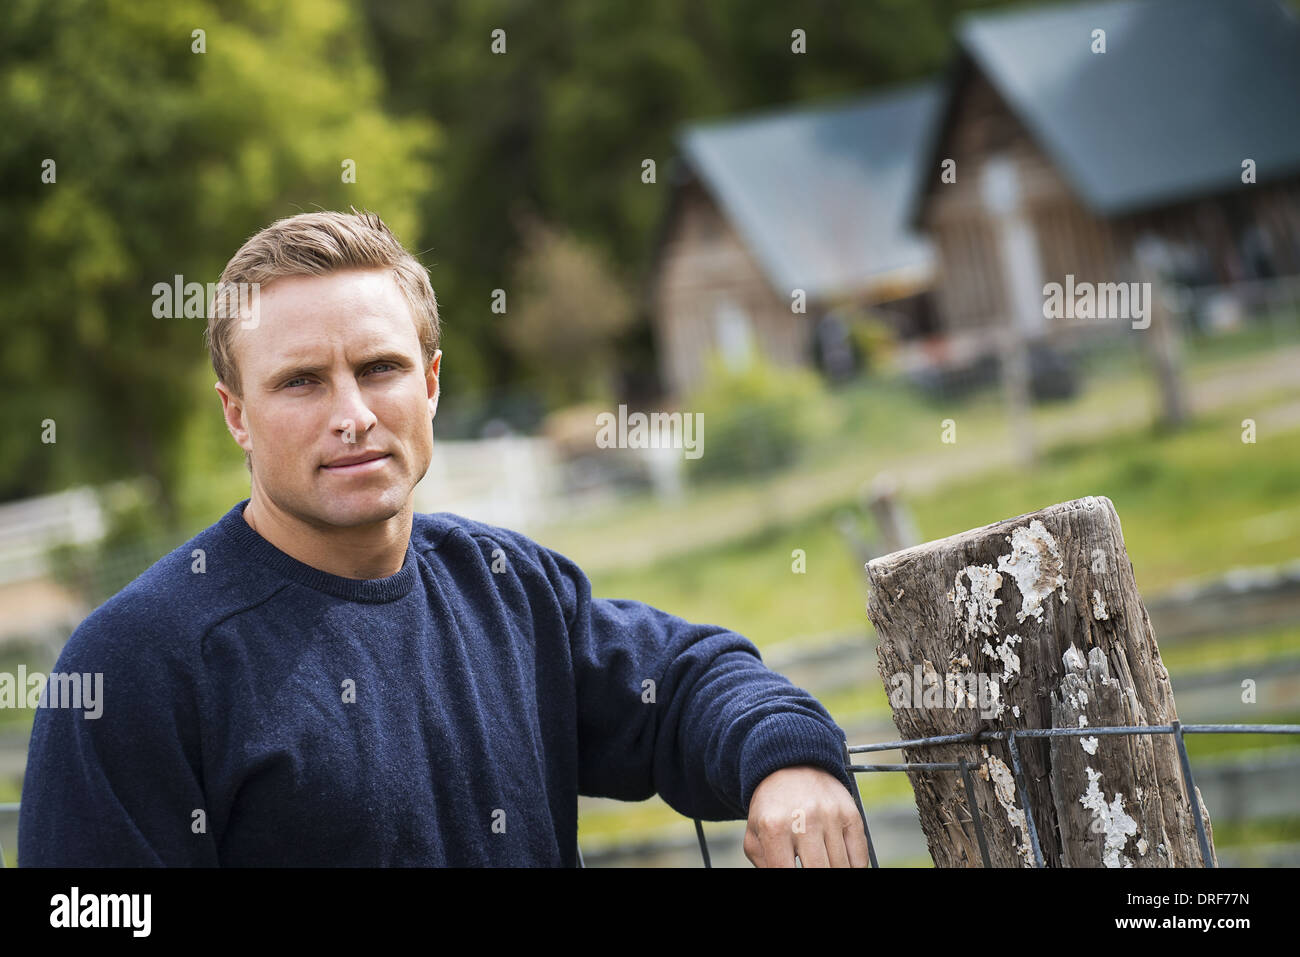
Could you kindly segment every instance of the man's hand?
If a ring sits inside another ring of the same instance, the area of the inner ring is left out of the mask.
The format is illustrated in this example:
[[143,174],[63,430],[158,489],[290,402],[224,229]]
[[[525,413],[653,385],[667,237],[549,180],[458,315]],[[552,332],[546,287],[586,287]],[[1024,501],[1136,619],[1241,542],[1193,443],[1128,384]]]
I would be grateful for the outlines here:
[[760,782],[751,799],[743,848],[747,858],[757,867],[794,867],[796,855],[803,867],[869,867],[868,845],[862,821],[853,798],[839,779],[821,768],[810,766],[793,766],[773,772]]

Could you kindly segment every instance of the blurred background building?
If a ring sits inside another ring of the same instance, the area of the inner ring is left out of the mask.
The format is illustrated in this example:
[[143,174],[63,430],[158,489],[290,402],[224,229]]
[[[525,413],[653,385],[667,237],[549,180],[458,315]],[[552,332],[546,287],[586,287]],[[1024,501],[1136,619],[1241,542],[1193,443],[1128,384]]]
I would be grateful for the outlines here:
[[925,331],[921,297],[932,281],[932,250],[907,224],[907,199],[924,178],[926,137],[937,118],[940,94],[934,84],[924,84],[818,109],[804,109],[686,128],[679,140],[679,154],[651,272],[652,308],[661,378],[671,392],[688,393],[707,377],[707,356],[717,350],[731,367],[743,367],[755,350],[779,366],[808,365],[824,354],[817,327],[840,310],[891,304],[892,329],[909,338]]

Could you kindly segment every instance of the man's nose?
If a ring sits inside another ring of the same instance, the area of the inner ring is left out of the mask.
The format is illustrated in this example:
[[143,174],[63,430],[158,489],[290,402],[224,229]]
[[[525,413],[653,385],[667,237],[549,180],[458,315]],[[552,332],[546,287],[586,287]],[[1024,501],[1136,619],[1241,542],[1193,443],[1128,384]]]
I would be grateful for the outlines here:
[[358,437],[369,431],[378,420],[370,409],[358,384],[349,377],[336,390],[331,425],[332,430],[341,436],[346,443],[356,442]]

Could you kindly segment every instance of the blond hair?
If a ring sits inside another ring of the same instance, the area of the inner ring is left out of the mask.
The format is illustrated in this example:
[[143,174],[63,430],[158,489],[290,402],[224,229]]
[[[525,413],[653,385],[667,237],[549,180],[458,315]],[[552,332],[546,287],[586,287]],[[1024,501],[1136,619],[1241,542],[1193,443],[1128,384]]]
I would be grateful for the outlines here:
[[349,269],[389,268],[413,314],[426,372],[439,348],[440,324],[436,299],[426,269],[405,248],[377,214],[353,209],[351,213],[324,211],[301,214],[276,221],[247,240],[225,266],[213,295],[205,338],[217,378],[237,397],[243,394],[233,350],[235,327],[240,318],[238,290],[254,284],[265,285],[281,277],[318,276]]

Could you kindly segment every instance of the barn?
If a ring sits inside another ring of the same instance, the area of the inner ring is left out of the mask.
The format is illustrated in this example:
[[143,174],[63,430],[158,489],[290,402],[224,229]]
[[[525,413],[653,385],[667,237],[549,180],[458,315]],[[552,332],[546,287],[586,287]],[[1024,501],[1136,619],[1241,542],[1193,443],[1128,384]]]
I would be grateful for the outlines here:
[[909,197],[916,193],[923,166],[923,151],[941,99],[937,84],[926,82],[805,109],[778,111],[689,126],[680,133],[667,204],[657,235],[646,291],[662,382],[668,392],[682,396],[704,380],[711,355],[735,367],[757,353],[779,366],[811,365],[817,360],[819,336],[824,354],[833,346],[834,318],[864,307],[884,307],[902,336],[926,331],[925,291],[930,284],[932,255],[928,244],[905,225]]
[[1119,325],[1108,315],[1058,316],[1044,308],[1046,286],[1127,283],[1158,276],[1186,287],[1244,288],[1300,273],[1300,27],[1292,13],[1271,0],[1122,0],[1057,7],[1018,8],[969,16],[960,22],[942,105],[907,222],[932,241],[936,258],[934,294],[945,359],[956,364],[995,348],[992,330],[1004,323],[1030,341],[1048,337],[1057,343]]

